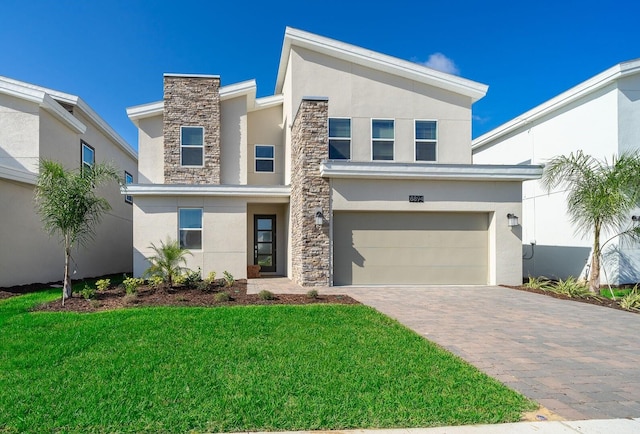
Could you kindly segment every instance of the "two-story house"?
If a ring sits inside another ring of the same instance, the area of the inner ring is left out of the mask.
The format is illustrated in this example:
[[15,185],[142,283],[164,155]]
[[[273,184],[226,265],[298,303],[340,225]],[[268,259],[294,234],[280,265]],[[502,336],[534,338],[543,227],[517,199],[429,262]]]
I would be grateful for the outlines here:
[[173,237],[192,252],[187,266],[202,269],[203,273],[228,271],[238,278],[247,277],[247,265],[260,264],[262,273],[282,274],[303,285],[414,284],[484,284],[521,282],[521,237],[512,217],[520,214],[522,181],[539,177],[542,170],[537,166],[471,165],[471,105],[486,94],[485,85],[365,49],[288,27],[285,34],[274,96],[257,98],[255,81],[221,86],[218,75],[164,74],[164,100],[129,108],[128,116],[139,127],[139,183],[127,189],[134,198],[134,273],[141,276],[147,267],[151,244]]
[[[64,250],[58,239],[45,233],[34,203],[34,191],[40,159],[51,159],[59,162],[69,169],[78,169],[98,163],[111,163],[120,169],[123,180],[132,183],[137,181],[137,154],[83,99],[77,96],[0,76],[0,197],[2,201],[0,220],[3,225],[0,237],[0,287],[63,280]],[[72,278],[77,279],[132,271],[132,197],[120,195],[119,187],[115,184],[99,192],[110,202],[112,209],[96,229],[95,240],[89,248],[73,249]]]

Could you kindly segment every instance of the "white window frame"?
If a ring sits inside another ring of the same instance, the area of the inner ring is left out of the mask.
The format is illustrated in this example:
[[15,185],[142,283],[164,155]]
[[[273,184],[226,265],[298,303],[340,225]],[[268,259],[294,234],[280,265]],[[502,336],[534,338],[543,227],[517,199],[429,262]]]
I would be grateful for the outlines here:
[[[370,147],[370,153],[371,161],[388,161],[392,162],[395,161],[395,133],[396,127],[395,122],[395,118],[372,118],[370,125],[370,134],[371,138]],[[393,158],[389,160],[374,160],[373,145],[374,140],[377,141],[383,141],[392,142],[393,148],[392,146]],[[393,121],[393,139],[381,139],[383,138],[378,139],[373,137],[373,125],[374,121]]]
[[[434,119],[415,119],[413,131],[414,135],[414,162],[434,163],[438,161],[438,148],[439,128],[439,124],[438,120]],[[416,128],[417,122],[435,122],[436,132],[435,136],[436,138],[435,140],[427,139],[416,139]],[[435,160],[417,160],[417,146],[418,142],[425,143],[435,143]]]
[[[134,179],[132,174],[125,170],[124,173],[124,180],[125,186],[134,183]],[[130,195],[125,195],[124,199],[126,203],[133,204],[133,197]],[[129,177],[130,178],[130,182],[128,182]]]
[[[275,145],[261,144],[254,144],[254,173],[275,173],[276,169],[275,164]],[[257,147],[269,147],[273,150],[272,154],[274,156],[270,158],[266,157],[257,157]],[[273,161],[273,169],[270,171],[258,170],[257,165],[258,160]]]
[[[95,165],[95,156],[96,158],[95,148],[94,148],[83,140],[81,140],[81,166],[82,170],[84,170],[85,166],[89,166],[90,170],[91,168],[92,170]],[[93,161],[90,163],[85,162],[85,149],[90,149],[93,155]]]
[[[352,118],[348,117],[330,117],[327,121],[327,125],[328,139],[329,143],[332,139],[337,140],[349,140],[349,159],[339,159],[345,161],[350,161],[352,156],[352,135],[353,125]],[[331,119],[343,119],[349,120],[350,129],[349,133],[350,133],[348,138],[344,137],[333,137],[329,136],[329,123]],[[330,145],[328,150],[327,148],[327,158],[331,159],[329,154],[330,150]]]
[[[201,245],[200,249],[190,248],[187,247],[189,250],[202,251],[204,243],[204,209],[200,207],[179,207],[177,215],[178,219],[178,243],[182,248],[181,235],[181,231],[194,231],[192,232],[199,231],[201,234]],[[180,220],[180,210],[199,210],[201,217],[200,228],[182,228]]]
[[[204,148],[205,150],[205,130],[204,126],[194,125],[181,125],[180,128],[180,167],[191,167],[193,168],[204,167],[205,157]],[[200,148],[202,152],[202,165],[183,165],[183,154],[182,152],[183,148]],[[183,128],[200,128],[202,131],[202,145],[183,145]]]

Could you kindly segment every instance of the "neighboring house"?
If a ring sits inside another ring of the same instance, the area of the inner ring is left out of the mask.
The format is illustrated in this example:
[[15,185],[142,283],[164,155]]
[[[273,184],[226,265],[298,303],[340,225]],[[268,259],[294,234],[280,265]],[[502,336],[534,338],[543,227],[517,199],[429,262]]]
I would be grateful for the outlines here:
[[134,197],[134,275],[141,275],[148,266],[149,246],[171,237],[193,252],[187,265],[204,273],[228,271],[238,278],[247,278],[247,265],[260,264],[262,274],[284,275],[303,285],[414,284],[488,284],[521,282],[521,241],[519,227],[509,227],[507,214],[521,214],[521,181],[540,177],[540,166],[471,165],[471,105],[486,94],[485,85],[351,45],[288,27],[285,33],[274,96],[257,98],[254,80],[220,87],[220,77],[208,75],[164,74],[164,100],[127,109],[128,116],[139,128],[139,183],[128,190]]
[[[473,163],[530,164],[543,164],[556,155],[566,155],[579,150],[598,158],[611,160],[612,156],[625,151],[640,149],[640,59],[616,65],[491,131],[473,140]],[[523,184],[523,274],[553,278],[584,277],[588,271],[586,266],[592,247],[593,233],[577,234],[566,213],[566,194],[562,191],[545,192],[538,181],[528,181]],[[636,243],[622,242],[618,237],[606,245],[603,280],[616,284],[640,281],[640,252]],[[629,226],[633,222],[629,214]]]
[[[3,224],[0,254],[0,287],[40,282],[44,283],[63,280],[64,256],[63,246],[57,237],[49,237],[44,230],[34,202],[34,189],[41,159],[51,159],[59,162],[69,169],[79,169],[82,165],[89,166],[95,163],[110,162],[121,170],[122,177],[133,183],[137,181],[137,159],[135,151],[92,109],[79,97],[0,76],[0,195],[2,202],[0,209],[0,220]],[[88,249],[73,249],[72,279],[131,271],[132,257],[132,210],[131,197],[122,197],[116,184],[100,192],[108,200],[113,208],[104,218],[97,230],[95,240]]]

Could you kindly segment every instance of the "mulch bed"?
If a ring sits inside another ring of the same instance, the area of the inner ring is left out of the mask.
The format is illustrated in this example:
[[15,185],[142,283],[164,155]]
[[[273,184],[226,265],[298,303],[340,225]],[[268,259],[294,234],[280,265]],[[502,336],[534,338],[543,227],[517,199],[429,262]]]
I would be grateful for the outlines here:
[[624,309],[619,304],[619,302],[603,297],[574,298],[565,295],[539,289],[529,288],[522,286],[517,286],[501,285],[501,286],[513,289],[535,293],[560,299],[567,300],[601,306],[625,311],[635,313],[640,313],[640,311]]
[[[208,307],[250,305],[270,305],[281,304],[294,305],[332,303],[337,304],[360,304],[355,299],[345,295],[331,295],[319,294],[316,299],[303,294],[274,294],[274,300],[263,300],[256,294],[247,294],[247,280],[237,280],[232,287],[220,287],[207,291],[181,286],[173,288],[161,288],[155,289],[145,285],[138,288],[137,295],[133,297],[127,297],[124,289],[121,285],[112,287],[103,291],[96,291],[94,298],[90,300],[84,299],[80,294],[74,293],[72,297],[66,300],[63,307],[60,299],[39,306],[34,310],[45,311],[68,312],[94,312],[132,307],[153,306]],[[225,292],[229,294],[231,300],[224,302],[219,302],[214,299],[219,292]]]

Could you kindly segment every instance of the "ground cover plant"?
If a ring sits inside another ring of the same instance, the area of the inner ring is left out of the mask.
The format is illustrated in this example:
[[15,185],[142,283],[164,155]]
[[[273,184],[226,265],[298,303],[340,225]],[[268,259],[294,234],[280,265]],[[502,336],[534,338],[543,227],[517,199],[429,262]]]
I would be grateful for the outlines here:
[[536,408],[531,402],[375,310],[361,305],[318,304],[301,306],[284,305],[205,308],[165,307],[131,308],[89,313],[32,311],[34,307],[54,301],[59,295],[59,289],[0,299],[0,432],[155,432],[293,430],[433,426],[518,421],[522,412]]

